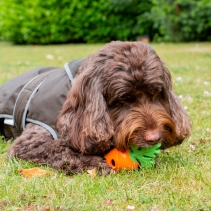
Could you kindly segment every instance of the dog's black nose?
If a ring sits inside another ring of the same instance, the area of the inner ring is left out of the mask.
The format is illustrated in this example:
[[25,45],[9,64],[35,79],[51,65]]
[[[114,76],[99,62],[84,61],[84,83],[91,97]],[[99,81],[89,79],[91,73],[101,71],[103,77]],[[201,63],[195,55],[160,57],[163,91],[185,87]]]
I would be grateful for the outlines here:
[[152,129],[154,130],[147,130],[145,133],[145,139],[148,144],[153,145],[160,139],[160,134],[158,130],[156,129]]

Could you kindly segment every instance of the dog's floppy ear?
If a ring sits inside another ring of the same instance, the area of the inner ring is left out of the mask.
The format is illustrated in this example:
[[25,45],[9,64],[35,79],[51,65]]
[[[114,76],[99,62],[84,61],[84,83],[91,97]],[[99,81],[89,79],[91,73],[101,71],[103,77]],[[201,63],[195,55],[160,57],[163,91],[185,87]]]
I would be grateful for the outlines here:
[[78,151],[85,153],[90,153],[86,151],[88,150],[93,151],[94,147],[101,144],[96,144],[103,141],[105,142],[109,140],[113,135],[113,127],[112,122],[107,111],[107,107],[103,95],[103,86],[104,82],[100,73],[100,70],[96,70],[92,67],[86,68],[76,79],[75,83],[71,89],[64,104],[56,123],[58,129],[61,135],[65,138],[69,145]]
[[169,104],[171,112],[171,115],[174,121],[175,121],[176,129],[176,143],[174,144],[181,144],[184,139],[190,136],[191,132],[191,121],[184,108],[179,99],[173,92],[174,91],[170,91],[169,94]]
[[165,67],[164,68],[164,78],[166,86],[166,92],[168,100],[169,107],[171,115],[175,123],[176,127],[176,143],[174,144],[178,144],[182,143],[182,141],[190,135],[191,131],[191,121],[184,108],[178,97],[176,96],[172,90],[172,86],[171,77],[169,70]]

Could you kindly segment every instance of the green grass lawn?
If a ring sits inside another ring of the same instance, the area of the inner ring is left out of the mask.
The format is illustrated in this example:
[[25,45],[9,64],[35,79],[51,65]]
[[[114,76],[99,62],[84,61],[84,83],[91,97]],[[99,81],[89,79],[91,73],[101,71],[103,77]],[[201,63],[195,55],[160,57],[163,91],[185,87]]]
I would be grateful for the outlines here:
[[[19,174],[18,169],[34,167],[33,163],[18,160],[14,159],[8,160],[5,150],[10,144],[4,141],[4,137],[0,137],[0,210],[17,210],[38,211],[56,210],[60,211],[73,210],[77,211],[88,210],[92,211],[105,210],[119,211],[132,210],[127,206],[135,206],[134,210],[143,211],[151,210],[158,211],[173,211],[186,210],[211,211],[211,43],[190,43],[188,44],[152,44],[152,45],[171,72],[174,86],[173,89],[179,95],[191,118],[193,123],[192,135],[189,140],[180,146],[161,152],[157,158],[156,167],[148,170],[143,169],[138,171],[116,173],[108,176],[97,176],[93,179],[86,174],[71,176],[66,176],[62,173],[53,171],[53,173],[46,176],[40,177],[25,178]],[[0,43],[0,84],[15,76],[35,67],[42,66],[57,66],[62,67],[64,63],[74,58],[84,57],[98,50],[104,44],[86,45],[61,45],[39,46],[14,46],[9,43]],[[49,168],[43,167],[41,168],[49,170]]]

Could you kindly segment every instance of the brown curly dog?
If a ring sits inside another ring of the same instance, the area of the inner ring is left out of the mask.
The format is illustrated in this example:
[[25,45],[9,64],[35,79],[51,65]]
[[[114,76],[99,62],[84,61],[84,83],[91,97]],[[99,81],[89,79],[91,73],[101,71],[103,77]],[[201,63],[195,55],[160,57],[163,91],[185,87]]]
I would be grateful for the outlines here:
[[100,173],[109,173],[111,169],[105,162],[104,155],[107,151],[115,147],[122,151],[124,151],[132,145],[136,145],[140,147],[148,147],[161,142],[161,148],[165,149],[182,143],[184,139],[190,135],[191,125],[190,119],[183,108],[177,96],[173,93],[170,73],[153,49],[147,44],[140,42],[125,42],[115,41],[106,45],[96,53],[83,60],[75,77],[75,82],[65,94],[66,98],[55,121],[56,129],[59,135],[56,141],[45,128],[31,122],[27,124],[20,135],[15,126],[10,126],[1,121],[1,132],[6,138],[14,137],[15,139],[8,151],[9,155],[40,164],[46,164],[56,169],[65,171],[67,174],[78,173],[88,169],[97,168]]

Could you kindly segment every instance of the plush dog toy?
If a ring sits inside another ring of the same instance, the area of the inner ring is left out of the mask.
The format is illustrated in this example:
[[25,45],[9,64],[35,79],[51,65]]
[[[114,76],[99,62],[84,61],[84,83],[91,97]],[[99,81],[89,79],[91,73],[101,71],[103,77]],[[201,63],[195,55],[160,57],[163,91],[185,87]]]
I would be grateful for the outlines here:
[[123,152],[120,151],[115,148],[105,155],[105,158],[107,162],[112,168],[113,169],[118,171],[123,169],[132,170],[138,167],[140,165],[139,164],[144,168],[151,168],[154,164],[155,163],[153,159],[154,158],[155,158],[158,153],[160,153],[159,147],[160,149],[161,144],[157,144],[153,146],[148,148],[140,148],[136,146],[132,146],[130,149]]

